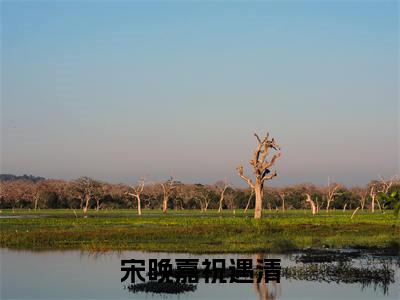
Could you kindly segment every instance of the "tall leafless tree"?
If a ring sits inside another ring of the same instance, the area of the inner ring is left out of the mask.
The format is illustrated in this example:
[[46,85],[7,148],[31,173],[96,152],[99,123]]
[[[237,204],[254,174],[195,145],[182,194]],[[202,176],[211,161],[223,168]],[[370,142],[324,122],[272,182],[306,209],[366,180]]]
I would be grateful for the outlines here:
[[319,204],[318,197],[315,198],[316,209],[316,213],[318,214],[320,210],[320,208],[321,208],[323,203]]
[[161,183],[161,184],[163,191],[163,200],[162,209],[163,213],[166,213],[168,206],[168,202],[170,197],[172,193],[175,190],[176,186],[173,178],[171,175],[170,179],[163,183]]
[[276,142],[274,138],[269,139],[269,133],[261,140],[258,135],[254,134],[258,142],[258,146],[256,148],[254,152],[253,159],[249,162],[253,169],[253,173],[255,177],[255,183],[248,177],[244,174],[244,170],[241,164],[237,169],[239,176],[254,190],[255,196],[255,211],[254,218],[259,219],[262,215],[262,203],[264,182],[271,179],[277,175],[277,171],[270,172],[269,168],[271,168],[275,163],[277,159],[281,156],[281,152],[275,153],[269,161],[267,158],[270,153],[270,149],[274,149],[276,151],[280,151],[280,147]]
[[388,194],[389,191],[392,186],[396,181],[397,179],[397,174],[390,179],[391,180],[386,181],[383,176],[380,176],[381,182],[379,190],[379,192],[381,192],[385,194]]
[[143,176],[139,181],[138,185],[130,188],[134,191],[132,192],[128,192],[128,196],[129,195],[136,198],[137,199],[138,207],[138,215],[140,215],[142,214],[141,207],[141,195],[144,189],[145,182],[145,178]]
[[328,179],[328,185],[326,190],[326,194],[327,202],[326,209],[327,213],[329,211],[331,202],[334,200],[334,197],[339,195],[341,194],[336,191],[339,189],[340,185],[336,184],[331,184],[329,178]]
[[380,203],[379,200],[378,194],[381,193],[387,194],[397,178],[396,174],[390,180],[386,181],[383,176],[380,176],[380,181],[376,180],[371,181],[369,185],[369,195],[371,199],[371,211],[374,212],[375,210],[375,203],[377,203],[380,210],[382,212],[382,208]]
[[198,199],[198,202],[200,206],[201,212],[206,212],[208,208],[210,202],[211,202],[213,194],[211,188],[205,186],[201,184],[195,184],[194,186],[195,198]]
[[307,193],[306,195],[307,197],[306,202],[310,203],[311,207],[312,214],[315,215],[317,212],[317,207],[315,203],[311,198],[311,195]]
[[355,187],[351,189],[351,192],[357,195],[358,195],[359,199],[359,210],[360,208],[363,212],[365,206],[369,191],[367,188],[361,187]]
[[219,184],[217,184],[217,188],[219,191],[220,195],[219,206],[218,213],[221,213],[226,191],[229,186],[229,182],[228,184],[226,177],[224,180],[224,181]]
[[375,184],[372,184],[370,187],[369,193],[371,200],[371,211],[374,212],[375,210],[375,203],[377,199],[376,200],[377,196],[377,189]]

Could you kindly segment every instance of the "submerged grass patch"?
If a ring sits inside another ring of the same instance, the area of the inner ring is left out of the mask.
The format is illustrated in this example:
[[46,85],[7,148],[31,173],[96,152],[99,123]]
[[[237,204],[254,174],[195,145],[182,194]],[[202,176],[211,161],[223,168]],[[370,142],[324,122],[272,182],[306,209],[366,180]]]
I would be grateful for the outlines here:
[[389,212],[384,214],[378,213],[361,212],[352,220],[350,212],[334,211],[314,216],[302,210],[283,212],[266,211],[263,220],[253,220],[251,211],[245,213],[236,209],[235,215],[230,211],[226,211],[222,214],[212,211],[205,213],[197,211],[170,212],[164,216],[159,210],[145,211],[142,216],[137,216],[134,210],[123,210],[92,212],[88,218],[82,218],[79,212],[76,217],[72,210],[42,210],[37,212],[25,210],[18,211],[3,211],[0,216],[22,216],[17,218],[0,218],[0,246],[4,248],[37,250],[52,249],[113,250],[135,250],[202,253],[257,252],[284,252],[315,247],[339,248],[346,247],[382,248],[393,247],[400,239],[400,222]]

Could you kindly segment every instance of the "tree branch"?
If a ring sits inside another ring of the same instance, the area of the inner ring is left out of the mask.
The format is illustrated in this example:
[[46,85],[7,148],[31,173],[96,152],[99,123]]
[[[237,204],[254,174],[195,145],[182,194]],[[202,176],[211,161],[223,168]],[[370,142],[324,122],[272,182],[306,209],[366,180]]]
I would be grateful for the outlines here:
[[273,156],[270,162],[267,162],[263,163],[263,170],[262,170],[264,173],[265,169],[269,168],[274,165],[276,161],[281,155],[280,151],[279,153],[273,155]]
[[244,175],[243,166],[239,166],[238,168],[237,166],[237,170],[240,177],[245,181],[246,181],[251,188],[254,188],[254,185],[251,179]]
[[270,180],[274,177],[277,176],[277,172],[275,170],[273,173],[267,176],[265,176],[262,178],[262,182],[267,181],[265,180]]

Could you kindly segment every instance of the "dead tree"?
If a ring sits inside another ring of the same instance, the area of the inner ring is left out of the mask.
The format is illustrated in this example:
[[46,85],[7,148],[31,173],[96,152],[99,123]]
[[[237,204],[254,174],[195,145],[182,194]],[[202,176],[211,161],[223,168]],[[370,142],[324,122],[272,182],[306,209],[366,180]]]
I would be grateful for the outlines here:
[[353,212],[351,216],[351,218],[352,220],[354,216],[360,208],[361,207],[357,207]]
[[371,202],[371,212],[374,212],[375,210],[375,201],[378,205],[378,207],[381,212],[382,210],[378,197],[377,198],[378,194],[379,193],[383,191],[385,187],[379,187],[378,184],[372,184],[370,187],[369,196],[370,194]]
[[375,202],[377,194],[376,187],[377,186],[373,185],[370,188],[369,195],[370,193],[371,203],[371,211],[374,212],[375,210]]
[[197,199],[200,206],[201,212],[206,212],[210,203],[212,199],[212,193],[210,188],[205,186],[201,184],[195,184],[194,189],[194,197]]
[[333,201],[335,196],[339,195],[341,194],[336,191],[338,190],[340,186],[337,184],[331,185],[329,179],[328,180],[328,185],[326,193],[327,201],[326,210],[328,213],[330,206],[331,202]]
[[209,195],[203,194],[199,195],[198,194],[199,203],[201,212],[206,212],[208,208],[209,204],[211,200],[212,199],[207,196]]
[[226,191],[229,186],[226,177],[222,184],[219,190],[220,190],[220,195],[219,206],[218,213],[221,213]]
[[359,196],[360,202],[359,208],[363,211],[366,203],[366,200],[368,196],[369,190],[366,188],[355,188],[353,191]]
[[379,191],[380,192],[385,193],[383,194],[388,194],[389,191],[395,181],[396,181],[397,177],[395,174],[390,180],[386,181],[383,176],[380,176],[381,180],[381,185]]
[[307,197],[306,202],[310,203],[311,207],[312,214],[315,215],[317,212],[317,208],[314,202],[311,198],[310,194],[307,193],[306,195]]
[[250,204],[250,202],[254,194],[254,189],[251,189],[251,192],[247,203],[244,211],[246,213]]
[[168,206],[168,201],[174,189],[175,191],[176,186],[174,182],[173,178],[171,175],[170,179],[163,183],[161,183],[161,184],[163,191],[163,202],[162,209],[163,213],[166,213]]
[[319,205],[318,198],[317,196],[315,200],[316,208],[316,213],[318,214],[322,205],[322,203],[320,204]]
[[244,170],[241,164],[237,169],[239,176],[254,190],[255,196],[255,211],[254,218],[259,219],[262,215],[262,201],[264,182],[271,179],[277,175],[276,170],[271,173],[269,169],[274,165],[277,159],[281,156],[281,152],[276,152],[268,162],[267,158],[271,148],[276,151],[280,150],[280,146],[276,143],[275,138],[269,139],[269,132],[266,136],[262,141],[256,133],[255,136],[258,142],[258,145],[254,152],[253,159],[249,162],[253,169],[253,173],[255,177],[255,183],[248,177],[244,174]]
[[383,210],[382,209],[381,205],[377,196],[380,192],[381,193],[387,194],[397,177],[398,176],[393,176],[389,181],[385,181],[385,179],[381,176],[380,175],[381,180],[380,182],[376,181],[373,181],[370,186],[369,193],[371,200],[371,211],[374,212],[375,210],[375,202],[377,203],[380,210],[381,211]]
[[128,196],[129,195],[136,198],[138,203],[138,215],[140,215],[142,214],[141,209],[141,193],[143,192],[145,183],[145,178],[141,178],[138,185],[134,187],[132,187],[133,192],[128,192]]

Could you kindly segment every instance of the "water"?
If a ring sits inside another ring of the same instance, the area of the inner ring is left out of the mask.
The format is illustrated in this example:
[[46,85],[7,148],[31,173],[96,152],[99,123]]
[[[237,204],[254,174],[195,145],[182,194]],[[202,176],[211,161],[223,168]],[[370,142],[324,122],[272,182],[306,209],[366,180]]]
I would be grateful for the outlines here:
[[[257,285],[252,283],[239,283],[207,284],[201,282],[195,286],[195,290],[177,295],[165,294],[155,294],[140,292],[134,293],[125,288],[119,279],[124,275],[121,271],[121,259],[143,259],[147,260],[151,258],[197,258],[201,261],[206,258],[255,258],[255,255],[208,255],[204,256],[184,254],[149,253],[134,251],[124,251],[120,253],[92,253],[77,251],[56,251],[38,252],[16,251],[1,249],[1,299],[151,299],[302,299],[400,299],[400,275],[399,258],[392,258],[360,257],[349,259],[347,263],[356,271],[360,268],[368,268],[372,270],[389,270],[389,279],[385,281],[378,276],[376,285],[372,282],[354,282],[354,277],[349,284],[346,275],[337,274],[332,277],[339,283],[319,281],[329,279],[324,275],[314,280],[307,280],[307,272],[305,278],[297,279],[283,277],[280,284]],[[274,255],[267,255],[263,258],[281,258],[281,267],[302,267],[310,264],[295,261],[296,256]],[[329,269],[329,276],[333,276],[332,269]],[[332,262],[327,265],[332,267]]]

